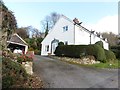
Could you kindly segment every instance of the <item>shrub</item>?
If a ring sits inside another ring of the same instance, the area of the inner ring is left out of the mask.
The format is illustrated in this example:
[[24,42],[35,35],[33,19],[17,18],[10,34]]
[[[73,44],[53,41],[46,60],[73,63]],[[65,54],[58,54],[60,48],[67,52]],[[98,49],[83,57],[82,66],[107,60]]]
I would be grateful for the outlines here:
[[120,58],[120,45],[118,46],[111,46],[110,48],[112,52],[113,50],[114,54],[115,52],[116,58]]
[[33,61],[33,55],[32,55],[21,54],[17,56],[17,62],[20,63],[28,61]]
[[34,49],[34,53],[37,55],[40,55],[41,54],[40,50],[36,49],[35,51]]
[[59,42],[58,45],[61,46],[59,45],[64,45],[64,43],[63,42]]
[[61,49],[62,47],[58,45],[56,48],[55,52],[53,53],[57,56],[62,56],[62,52]]
[[94,44],[101,46],[99,47],[105,48],[103,46],[103,42],[101,41],[99,41]]
[[2,62],[2,87],[4,88],[8,88],[15,84],[17,83],[15,82],[21,82],[28,79],[28,77],[27,79],[28,75],[25,70],[21,65],[21,64],[14,62],[8,58],[3,57]]
[[12,60],[13,59],[15,58],[15,54],[11,52],[9,52],[9,56]]
[[94,52],[97,59],[98,60],[102,62],[106,62],[106,57],[104,49],[100,46],[95,44],[94,46],[93,44],[94,48],[93,52]]
[[33,51],[35,50],[31,47],[27,50],[32,51]]
[[111,49],[112,53],[113,51],[117,59],[118,57],[120,60],[120,50],[115,49]]
[[104,62],[105,62],[106,58],[105,53],[103,48],[102,48],[98,45],[65,45],[61,46],[58,46],[55,51],[56,52],[54,52],[56,56],[63,56],[70,57],[79,58],[83,56],[90,55],[94,56],[97,60]]
[[116,58],[115,54],[111,51],[109,50],[105,50],[106,59],[109,60],[115,60]]

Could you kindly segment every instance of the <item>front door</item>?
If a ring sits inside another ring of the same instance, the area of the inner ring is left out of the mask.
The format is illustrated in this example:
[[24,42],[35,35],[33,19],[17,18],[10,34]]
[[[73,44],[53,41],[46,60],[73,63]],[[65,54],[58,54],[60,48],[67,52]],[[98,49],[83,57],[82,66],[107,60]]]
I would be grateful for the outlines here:
[[51,51],[52,55],[53,55],[57,46],[58,46],[59,40],[55,39],[51,42]]

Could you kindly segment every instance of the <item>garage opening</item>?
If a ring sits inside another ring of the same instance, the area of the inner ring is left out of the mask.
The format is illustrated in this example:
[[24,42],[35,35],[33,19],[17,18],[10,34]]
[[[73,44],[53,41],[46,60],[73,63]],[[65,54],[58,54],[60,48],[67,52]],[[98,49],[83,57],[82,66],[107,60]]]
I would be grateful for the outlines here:
[[23,51],[24,53],[25,51],[25,46],[20,45],[16,44],[10,43],[7,48],[9,48],[12,52],[16,49],[19,49]]

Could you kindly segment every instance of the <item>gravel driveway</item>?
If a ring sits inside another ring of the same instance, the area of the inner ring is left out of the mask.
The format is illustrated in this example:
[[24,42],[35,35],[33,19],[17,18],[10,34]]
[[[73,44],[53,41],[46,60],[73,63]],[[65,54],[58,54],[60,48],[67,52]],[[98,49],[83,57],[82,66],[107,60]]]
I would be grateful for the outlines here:
[[33,69],[36,74],[41,77],[45,85],[45,88],[118,88],[118,70],[107,70],[101,69],[89,68],[81,66],[79,66],[71,64],[57,60],[52,59],[47,57],[38,56],[36,55],[34,59],[34,64]]

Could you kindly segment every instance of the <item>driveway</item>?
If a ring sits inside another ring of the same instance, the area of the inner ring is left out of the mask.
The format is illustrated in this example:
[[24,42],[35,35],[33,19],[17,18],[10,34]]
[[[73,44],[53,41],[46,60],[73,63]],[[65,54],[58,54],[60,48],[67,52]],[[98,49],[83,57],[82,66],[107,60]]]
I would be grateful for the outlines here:
[[38,56],[36,55],[34,59],[34,63],[33,68],[34,73],[41,77],[45,85],[45,88],[118,88],[118,70],[110,70],[98,69],[85,67],[71,64],[61,61],[53,59],[46,57]]

